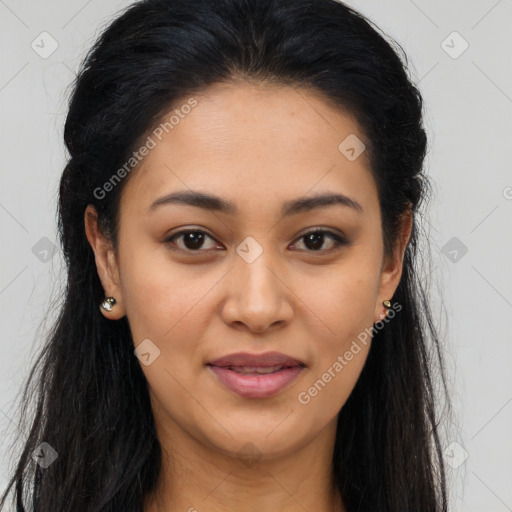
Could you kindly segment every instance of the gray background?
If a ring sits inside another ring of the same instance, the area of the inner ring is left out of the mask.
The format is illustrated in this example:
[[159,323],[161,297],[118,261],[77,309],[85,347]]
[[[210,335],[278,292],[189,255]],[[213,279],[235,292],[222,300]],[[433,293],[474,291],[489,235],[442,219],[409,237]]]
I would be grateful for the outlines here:
[[[444,332],[448,369],[457,422],[451,423],[443,441],[453,497],[452,510],[498,512],[512,510],[512,428],[512,341],[512,266],[506,264],[511,254],[512,174],[509,167],[512,125],[512,30],[512,0],[456,1],[396,0],[392,2],[363,0],[347,2],[367,15],[404,47],[412,62],[411,73],[424,95],[430,146],[426,166],[436,185],[428,223],[433,257],[432,277],[436,319]],[[56,237],[56,201],[59,177],[66,162],[62,134],[69,88],[82,57],[100,31],[129,2],[90,0],[38,2],[34,0],[0,0],[0,96],[1,156],[0,225],[2,241],[0,267],[0,307],[2,326],[0,369],[0,471],[0,490],[5,489],[10,461],[5,455],[7,444],[17,433],[15,422],[16,395],[29,370],[37,350],[56,313],[51,300],[58,302],[63,283],[60,249],[52,250]]]

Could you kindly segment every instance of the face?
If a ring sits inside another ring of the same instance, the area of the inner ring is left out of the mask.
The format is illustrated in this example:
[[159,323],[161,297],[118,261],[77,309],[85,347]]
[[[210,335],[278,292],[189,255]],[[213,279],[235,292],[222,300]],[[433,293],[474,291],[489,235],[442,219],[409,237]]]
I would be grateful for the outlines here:
[[[361,342],[361,335],[383,317],[382,301],[392,297],[400,277],[402,248],[398,248],[396,258],[384,259],[378,194],[365,151],[357,156],[366,137],[352,116],[325,103],[321,97],[308,90],[240,82],[214,85],[194,96],[195,107],[179,110],[188,98],[174,107],[182,113],[172,127],[149,132],[151,149],[129,179],[122,193],[117,254],[95,229],[94,210],[89,208],[86,214],[87,235],[93,247],[105,294],[114,296],[118,302],[111,313],[103,312],[111,320],[127,315],[135,347],[144,347],[145,364],[140,363],[149,384],[156,423],[220,452],[236,454],[249,442],[262,457],[270,458],[295,451],[335,424],[337,416],[355,385],[367,357],[371,341]],[[256,357],[271,352],[281,354],[276,358],[218,360],[239,352]],[[326,200],[311,200],[324,195]]]

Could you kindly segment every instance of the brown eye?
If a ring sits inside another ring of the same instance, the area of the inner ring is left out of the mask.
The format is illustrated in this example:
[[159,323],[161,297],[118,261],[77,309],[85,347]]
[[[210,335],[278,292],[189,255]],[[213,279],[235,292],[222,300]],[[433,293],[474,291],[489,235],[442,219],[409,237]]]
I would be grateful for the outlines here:
[[[347,245],[347,240],[343,237],[331,231],[318,229],[309,232],[301,236],[298,240],[304,240],[304,244],[309,252],[319,252],[331,250],[343,245]],[[322,249],[327,237],[332,240],[331,247]]]
[[[176,233],[164,241],[166,243],[171,243],[179,247],[177,248],[185,251],[196,252],[201,252],[204,243],[207,238],[213,240],[213,238],[203,231],[199,230],[184,230]],[[181,243],[176,243],[175,240],[180,240],[178,239],[182,239]]]

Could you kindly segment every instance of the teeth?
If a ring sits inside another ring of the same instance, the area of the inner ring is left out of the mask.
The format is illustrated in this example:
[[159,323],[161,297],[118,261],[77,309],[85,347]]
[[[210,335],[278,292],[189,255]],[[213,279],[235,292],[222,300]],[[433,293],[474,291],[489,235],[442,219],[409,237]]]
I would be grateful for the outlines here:
[[277,365],[269,367],[244,367],[230,366],[229,369],[241,374],[267,374],[272,373],[279,370],[283,368],[283,365]]

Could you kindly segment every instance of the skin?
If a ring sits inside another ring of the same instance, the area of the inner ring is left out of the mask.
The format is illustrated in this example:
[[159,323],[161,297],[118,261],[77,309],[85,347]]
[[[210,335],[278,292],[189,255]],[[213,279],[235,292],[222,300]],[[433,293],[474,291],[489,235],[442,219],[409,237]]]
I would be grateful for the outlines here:
[[[118,249],[99,231],[95,209],[90,204],[85,213],[86,234],[94,253],[105,295],[117,299],[112,312],[101,312],[113,322],[127,314],[135,347],[148,338],[161,352],[149,366],[141,365],[148,382],[155,422],[163,453],[163,465],[156,491],[146,501],[144,512],[179,510],[208,512],[244,510],[291,512],[344,510],[330,470],[338,414],[358,379],[369,349],[369,343],[306,405],[297,401],[298,394],[309,389],[349,348],[358,335],[383,317],[383,300],[392,298],[401,277],[404,250],[410,235],[412,215],[405,215],[392,257],[384,259],[379,200],[365,151],[352,162],[337,147],[351,133],[364,142],[365,137],[354,118],[310,90],[241,81],[213,85],[193,96],[199,104],[155,146],[130,176],[121,196]],[[277,351],[302,360],[307,366],[291,386],[270,398],[244,398],[223,386],[204,364],[239,350],[254,353]],[[191,189],[213,194],[234,202],[239,210],[236,216],[179,204],[165,205],[150,211],[151,202],[169,193]],[[342,193],[361,204],[361,212],[341,204],[282,217],[282,202],[323,192]],[[349,244],[339,246],[326,234],[316,250],[302,237],[314,227],[345,235]],[[250,235],[264,251],[251,264],[238,255],[235,249]],[[183,229],[208,233],[202,245],[186,246],[183,236],[166,243],[169,236]],[[255,459],[245,460],[240,451],[249,442]]]

